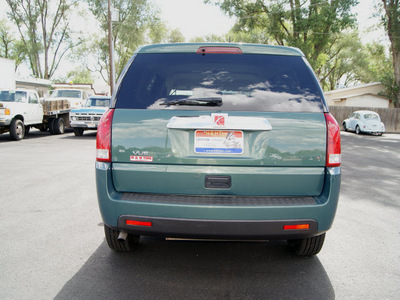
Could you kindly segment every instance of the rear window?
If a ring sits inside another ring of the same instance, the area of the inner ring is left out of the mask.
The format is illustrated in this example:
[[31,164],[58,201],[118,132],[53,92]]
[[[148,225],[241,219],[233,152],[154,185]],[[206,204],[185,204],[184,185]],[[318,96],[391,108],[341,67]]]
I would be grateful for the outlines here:
[[168,109],[191,110],[257,111],[323,112],[324,108],[324,102],[321,89],[313,73],[304,59],[299,56],[290,56],[243,54],[211,54],[175,53],[164,53],[160,54],[137,54],[121,82],[114,107],[128,109]]

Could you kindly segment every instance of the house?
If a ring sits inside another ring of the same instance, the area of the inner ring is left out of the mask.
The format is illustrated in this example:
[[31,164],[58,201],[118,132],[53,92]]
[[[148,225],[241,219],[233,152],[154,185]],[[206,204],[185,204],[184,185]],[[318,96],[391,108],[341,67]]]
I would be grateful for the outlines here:
[[15,81],[16,88],[19,89],[32,89],[37,91],[40,98],[47,98],[49,95],[51,87],[51,81],[46,79],[30,78],[20,79],[22,78],[17,78]]
[[87,84],[61,83],[53,83],[52,86],[53,89],[77,89],[86,91],[86,92],[89,96],[94,95],[109,95],[110,93],[110,88],[108,85],[96,84]]
[[384,90],[384,86],[380,82],[376,82],[372,83],[345,88],[325,92],[325,97],[327,101],[328,106],[346,106],[359,107],[382,108],[393,108],[394,106],[391,100],[383,96],[377,95]]

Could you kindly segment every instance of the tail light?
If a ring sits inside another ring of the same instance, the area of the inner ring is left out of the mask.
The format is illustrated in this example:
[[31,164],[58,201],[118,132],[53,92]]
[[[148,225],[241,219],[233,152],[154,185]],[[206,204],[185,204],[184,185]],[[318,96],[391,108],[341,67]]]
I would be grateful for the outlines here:
[[97,131],[96,148],[96,160],[100,162],[111,162],[111,128],[114,111],[114,109],[109,109],[102,117],[99,122]]
[[306,230],[310,229],[310,224],[298,224],[296,225],[284,225],[283,228],[285,230]]
[[337,167],[341,165],[341,152],[340,133],[340,129],[338,123],[330,113],[325,113],[325,117],[327,129],[327,150],[326,163],[326,167]]

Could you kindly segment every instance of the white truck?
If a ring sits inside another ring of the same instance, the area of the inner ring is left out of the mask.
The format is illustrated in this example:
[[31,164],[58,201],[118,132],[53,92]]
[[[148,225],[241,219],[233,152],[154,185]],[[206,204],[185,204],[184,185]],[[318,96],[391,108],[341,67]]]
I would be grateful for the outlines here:
[[70,104],[71,109],[79,108],[83,106],[86,102],[88,95],[86,91],[78,89],[57,89],[52,92],[52,93],[49,98],[46,99],[49,100],[68,100]]
[[0,90],[0,134],[8,132],[13,140],[21,140],[29,131],[32,126],[42,131],[49,129],[51,134],[59,134],[64,133],[66,127],[69,127],[70,102],[66,100],[46,100],[40,103],[37,92],[33,90]]

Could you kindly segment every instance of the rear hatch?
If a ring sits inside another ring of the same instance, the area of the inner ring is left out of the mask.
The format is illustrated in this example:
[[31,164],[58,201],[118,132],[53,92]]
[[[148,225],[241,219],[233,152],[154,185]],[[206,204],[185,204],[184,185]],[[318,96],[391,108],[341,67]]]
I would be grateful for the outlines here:
[[178,46],[144,48],[137,53],[123,76],[114,104],[115,109],[112,126],[112,173],[115,189],[120,192],[137,193],[208,195],[295,196],[318,196],[323,188],[326,154],[326,127],[324,113],[325,108],[322,93],[314,75],[302,55],[296,50],[285,48],[244,46],[236,47],[208,47],[192,45],[188,48],[177,50]]
[[380,116],[374,113],[365,113],[364,116],[366,127],[367,130],[376,131],[382,130],[381,129],[381,122],[379,117]]

